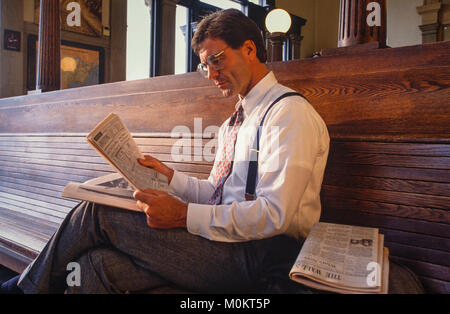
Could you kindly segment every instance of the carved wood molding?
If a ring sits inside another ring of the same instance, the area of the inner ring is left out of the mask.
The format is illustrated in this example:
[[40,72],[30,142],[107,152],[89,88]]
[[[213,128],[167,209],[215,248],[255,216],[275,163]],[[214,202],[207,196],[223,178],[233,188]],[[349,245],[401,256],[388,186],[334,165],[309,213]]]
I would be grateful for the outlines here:
[[419,26],[422,32],[423,43],[427,43],[439,41],[443,41],[443,30],[444,26],[450,24],[450,5],[442,3],[442,0],[424,0],[424,5],[417,7],[417,11],[422,17],[422,25]]

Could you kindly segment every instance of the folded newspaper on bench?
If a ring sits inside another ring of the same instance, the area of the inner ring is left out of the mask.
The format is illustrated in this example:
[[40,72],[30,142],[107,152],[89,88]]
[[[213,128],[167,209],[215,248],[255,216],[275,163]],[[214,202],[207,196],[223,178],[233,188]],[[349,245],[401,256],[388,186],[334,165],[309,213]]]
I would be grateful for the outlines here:
[[[139,190],[143,191],[149,189],[160,190],[168,192],[169,190],[167,177],[149,168],[139,165],[138,158],[144,158],[132,136],[120,117],[112,112],[90,132],[87,137],[88,143],[110,164],[117,170],[119,174],[115,174],[88,181],[82,184],[76,183],[69,183],[64,190],[62,196],[76,199],[85,200],[132,210],[138,210],[133,197],[134,190]],[[123,177],[131,186],[124,188]],[[134,202],[134,204],[124,202],[126,197]]]
[[388,255],[388,249],[384,247],[384,237],[376,228],[372,228],[337,224],[319,222],[313,228],[305,241],[296,261],[291,270],[289,275],[291,279],[312,288],[340,293],[359,294],[386,294],[388,290],[389,264]]

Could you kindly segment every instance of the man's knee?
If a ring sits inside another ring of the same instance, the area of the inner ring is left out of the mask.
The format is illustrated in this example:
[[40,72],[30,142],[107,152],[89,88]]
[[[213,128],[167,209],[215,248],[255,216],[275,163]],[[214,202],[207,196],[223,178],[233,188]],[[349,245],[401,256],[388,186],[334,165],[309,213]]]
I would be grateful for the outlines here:
[[69,213],[68,217],[72,218],[73,217],[86,217],[86,213],[88,213],[92,211],[95,204],[87,201],[83,201],[73,208]]
[[77,206],[73,208],[69,215],[70,220],[74,221],[78,221],[84,224],[97,223],[102,220],[107,219],[108,214],[110,215],[113,209],[113,208],[99,204],[87,201],[83,201]]

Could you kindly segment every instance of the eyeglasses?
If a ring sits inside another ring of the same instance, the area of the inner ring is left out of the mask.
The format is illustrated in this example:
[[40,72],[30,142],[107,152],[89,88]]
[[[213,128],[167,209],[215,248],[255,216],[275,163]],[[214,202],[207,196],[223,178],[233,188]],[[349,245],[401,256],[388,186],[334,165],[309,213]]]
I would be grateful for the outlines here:
[[225,52],[225,51],[228,47],[225,48],[225,49],[217,53],[206,58],[206,59],[205,63],[200,63],[197,68],[197,71],[201,74],[206,78],[208,78],[208,66],[212,69],[216,71],[221,71],[224,67],[224,60],[223,56]]

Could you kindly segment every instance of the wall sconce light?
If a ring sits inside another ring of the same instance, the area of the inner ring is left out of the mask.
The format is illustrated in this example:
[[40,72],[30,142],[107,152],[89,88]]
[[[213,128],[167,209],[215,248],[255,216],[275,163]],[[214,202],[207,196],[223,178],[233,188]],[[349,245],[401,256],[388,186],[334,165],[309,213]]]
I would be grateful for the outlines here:
[[286,33],[290,30],[292,23],[292,19],[289,13],[282,9],[274,9],[267,14],[265,22],[266,28],[269,32],[268,37],[270,43],[271,51],[271,61],[282,61],[283,57],[283,44],[286,38]]

